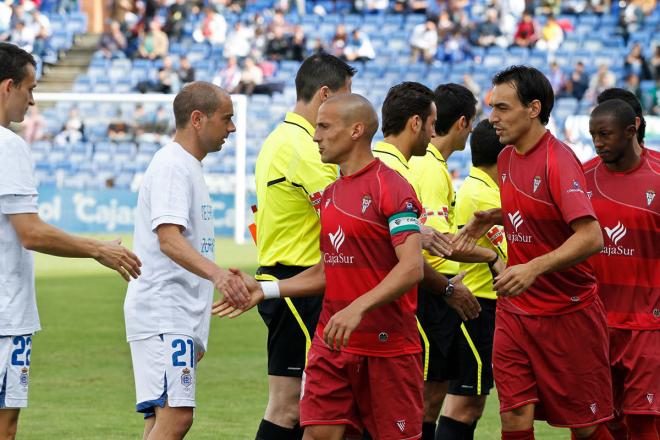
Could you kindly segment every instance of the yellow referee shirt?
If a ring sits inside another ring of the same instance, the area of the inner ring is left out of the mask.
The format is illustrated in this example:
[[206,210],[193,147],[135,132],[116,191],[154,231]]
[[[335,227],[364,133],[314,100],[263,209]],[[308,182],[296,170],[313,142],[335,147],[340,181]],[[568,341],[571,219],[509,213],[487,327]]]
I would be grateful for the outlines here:
[[[465,179],[458,192],[456,203],[456,220],[459,227],[464,225],[472,218],[474,211],[486,210],[494,208],[501,208],[499,188],[490,176],[479,168],[472,167],[469,176]],[[493,290],[493,280],[492,275],[486,263],[460,263],[460,269],[467,272],[463,282],[475,296],[490,299],[496,299],[496,294]],[[501,258],[506,259],[507,246],[503,226],[496,225],[484,236],[477,241],[477,245],[495,250]]]
[[[425,211],[426,219],[424,224],[444,233],[456,233],[457,228],[454,222],[455,193],[446,161],[435,146],[429,142],[425,156],[411,158],[410,164],[412,171],[416,174],[420,189],[420,195]],[[425,254],[427,261],[438,271],[447,275],[456,275],[459,271],[459,263],[439,257]]]
[[323,190],[338,177],[338,168],[334,165],[322,164],[317,143],[313,141],[314,128],[306,119],[295,113],[289,112],[282,123],[275,128],[265,140],[257,159],[255,173],[258,208],[256,215],[258,259],[260,266],[272,266],[277,263],[292,266],[314,266],[320,259],[319,241],[320,227],[318,214],[319,204]]
[[421,202],[421,196],[415,174],[411,171],[409,163],[400,151],[393,145],[383,141],[378,141],[372,150],[373,154],[389,167],[393,169],[403,176],[413,187],[418,198]]

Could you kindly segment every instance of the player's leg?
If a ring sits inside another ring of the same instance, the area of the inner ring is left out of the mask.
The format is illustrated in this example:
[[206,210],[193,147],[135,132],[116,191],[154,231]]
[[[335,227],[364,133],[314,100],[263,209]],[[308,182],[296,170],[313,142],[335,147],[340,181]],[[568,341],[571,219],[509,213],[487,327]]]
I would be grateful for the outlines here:
[[604,423],[593,426],[578,428],[571,428],[571,436],[572,440],[615,440],[612,436]]
[[166,405],[162,408],[158,407],[154,408],[156,413],[154,425],[149,434],[148,440],[179,440],[183,439],[193,423],[193,407],[171,407]]
[[444,401],[447,393],[448,385],[447,381],[438,382],[438,381],[427,380],[424,384],[424,406],[423,429],[422,440],[431,440],[435,439],[436,425]]
[[2,408],[0,411],[0,440],[13,440],[16,436],[19,414],[20,410],[16,409]]
[[144,425],[143,440],[147,440],[151,431],[153,428],[155,424],[156,419],[155,416],[155,412],[154,414],[147,417],[145,415]]
[[0,337],[0,439],[15,439],[20,409],[27,407],[28,399],[29,376],[30,360],[32,345],[32,338],[31,335],[14,336]]
[[375,440],[389,439],[407,439],[418,438],[422,424],[424,403],[423,396],[423,375],[422,360],[420,355],[403,355],[394,357],[367,357],[367,362],[353,378],[353,388],[358,404],[359,412],[364,424]]
[[449,381],[448,393],[444,403],[443,414],[439,421],[436,436],[436,440],[469,440],[473,439],[477,423],[481,417],[484,410],[487,396],[494,384],[492,370],[492,353],[495,318],[496,300],[478,298],[482,309],[478,318],[463,323],[461,327],[462,335],[459,335],[458,353],[455,359],[460,363],[459,378]]
[[[256,440],[300,439],[303,435],[299,425],[299,409],[302,372],[305,368],[306,348],[315,328],[322,302],[322,297],[311,297],[309,298],[297,298],[287,301],[283,299],[266,301],[259,305],[259,311],[268,328],[268,356],[269,396],[267,408],[256,435]],[[291,274],[287,275],[279,278],[288,278]]]
[[305,426],[303,440],[341,440],[344,438],[344,434],[346,426],[344,425],[311,425],[306,427]]
[[467,396],[448,394],[445,400],[443,414],[440,419],[436,433],[436,440],[451,440],[458,439],[469,440],[473,439],[477,423],[483,413],[486,403],[487,395]]

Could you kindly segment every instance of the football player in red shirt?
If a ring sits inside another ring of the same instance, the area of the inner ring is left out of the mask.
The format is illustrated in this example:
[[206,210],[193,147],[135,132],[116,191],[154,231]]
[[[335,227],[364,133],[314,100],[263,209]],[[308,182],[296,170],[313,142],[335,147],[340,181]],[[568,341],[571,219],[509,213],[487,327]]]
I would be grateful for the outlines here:
[[500,401],[503,440],[534,439],[533,422],[535,418],[546,420],[552,425],[570,428],[575,438],[597,440],[613,438],[602,424],[612,418],[611,376],[609,372],[607,330],[603,305],[597,295],[596,280],[591,265],[584,260],[602,249],[603,241],[599,225],[585,190],[585,181],[581,166],[571,149],[559,141],[545,128],[554,102],[551,85],[542,73],[531,67],[513,66],[494,76],[490,118],[502,143],[507,145],[497,159],[502,208],[479,214],[459,233],[458,248],[469,245],[495,224],[504,224],[508,246],[508,268],[495,278],[494,288],[498,294],[493,356],[494,375]]
[[[256,284],[254,280],[244,276],[252,292],[251,307],[265,298],[315,295],[324,292],[322,311],[308,357],[301,403],[301,426],[305,427],[304,439],[339,440],[367,429],[374,438],[381,440],[417,439],[421,437],[423,409],[423,380],[420,345],[415,315],[417,304],[417,285],[424,273],[419,218],[422,208],[411,185],[399,174],[374,157],[371,151],[371,141],[378,127],[378,118],[371,104],[360,95],[341,95],[327,100],[319,109],[315,135],[323,162],[339,164],[342,176],[325,189],[320,205],[322,262],[290,279]],[[236,316],[244,311],[231,308],[225,300],[214,304],[214,314]]]
[[610,359],[612,372],[615,410],[617,421],[607,424],[615,439],[658,440],[656,422],[660,413],[660,399],[655,398],[660,390],[658,375],[660,367],[660,250],[657,245],[658,228],[660,224],[660,202],[655,196],[660,190],[660,163],[650,155],[651,150],[636,148],[636,118],[634,110],[624,100],[612,99],[603,102],[593,110],[590,120],[590,131],[598,155],[589,170],[585,172],[587,191],[603,229],[605,247],[600,253],[591,258],[599,284],[599,294],[605,304],[610,341]]

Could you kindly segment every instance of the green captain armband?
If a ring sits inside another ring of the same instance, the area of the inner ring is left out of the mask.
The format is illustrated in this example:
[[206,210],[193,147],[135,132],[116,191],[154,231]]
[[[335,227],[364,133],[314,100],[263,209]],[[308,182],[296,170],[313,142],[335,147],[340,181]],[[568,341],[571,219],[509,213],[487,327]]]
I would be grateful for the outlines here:
[[388,220],[390,233],[392,235],[407,231],[420,232],[420,223],[417,216],[414,212],[403,212],[392,215]]

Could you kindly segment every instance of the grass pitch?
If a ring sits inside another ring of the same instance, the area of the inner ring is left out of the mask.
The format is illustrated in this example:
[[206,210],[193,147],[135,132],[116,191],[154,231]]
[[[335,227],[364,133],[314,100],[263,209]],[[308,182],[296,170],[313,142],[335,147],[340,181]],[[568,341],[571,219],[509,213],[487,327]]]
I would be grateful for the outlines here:
[[[123,306],[126,284],[119,276],[89,260],[73,260],[37,255],[36,261],[38,302],[43,330],[34,337],[30,382],[30,407],[21,413],[18,440],[68,439],[84,440],[141,439],[143,419],[135,411],[135,396],[129,348],[125,340]],[[197,388],[197,409],[193,426],[187,437],[194,440],[211,439],[252,440],[264,410],[267,398],[266,360],[265,353],[266,339],[265,328],[256,311],[252,311],[233,321],[212,319],[209,351],[199,365]],[[220,239],[216,248],[221,266],[239,267],[252,275],[256,265],[256,251],[252,245],[239,246],[228,240]],[[479,439],[498,439],[500,430],[496,398],[491,397],[475,437]],[[538,422],[535,435],[540,439],[569,438],[566,430],[552,429]]]

